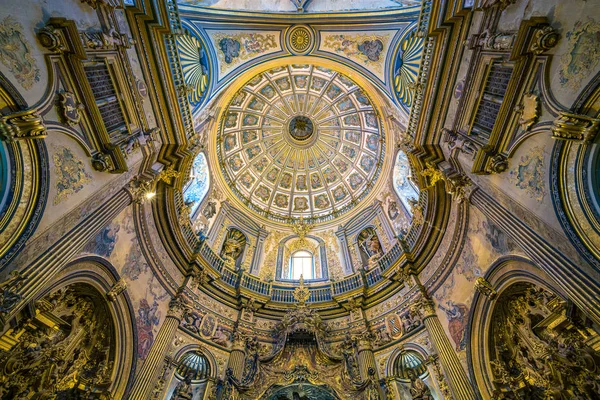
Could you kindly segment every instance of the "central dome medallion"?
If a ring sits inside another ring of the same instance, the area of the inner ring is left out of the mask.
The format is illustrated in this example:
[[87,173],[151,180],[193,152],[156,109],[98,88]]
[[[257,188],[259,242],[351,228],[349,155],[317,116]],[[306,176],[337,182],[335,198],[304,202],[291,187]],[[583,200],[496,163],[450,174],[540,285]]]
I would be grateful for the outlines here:
[[301,216],[313,223],[328,221],[352,209],[369,193],[380,173],[382,167],[385,144],[378,117],[369,97],[352,79],[329,69],[315,66],[295,64],[272,69],[249,80],[233,97],[226,108],[217,136],[217,150],[222,173],[228,185],[237,197],[250,208],[261,215],[277,222],[290,223]]
[[296,140],[300,141],[304,141],[312,137],[314,131],[314,127],[312,122],[309,117],[301,116],[297,116],[292,118],[289,124],[289,134]]

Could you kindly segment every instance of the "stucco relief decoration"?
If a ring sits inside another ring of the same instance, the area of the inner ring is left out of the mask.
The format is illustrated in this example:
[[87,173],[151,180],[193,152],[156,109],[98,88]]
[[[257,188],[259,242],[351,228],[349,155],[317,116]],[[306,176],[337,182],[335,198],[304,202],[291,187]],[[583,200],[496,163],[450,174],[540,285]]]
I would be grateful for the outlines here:
[[177,41],[179,52],[180,60],[183,72],[185,84],[188,85],[188,96],[191,104],[196,105],[202,103],[206,96],[209,83],[209,62],[206,49],[202,43],[195,37],[187,34],[178,36]]
[[389,36],[385,35],[368,35],[364,34],[356,35],[342,33],[338,34],[331,34],[325,35],[322,39],[322,47],[326,50],[332,51],[336,53],[349,58],[358,60],[366,67],[375,69],[378,73],[382,71],[386,55],[385,51],[389,41]]
[[220,61],[220,71],[225,72],[227,68],[265,53],[271,50],[276,49],[279,45],[275,35],[276,34],[258,33],[251,33],[227,34],[217,33],[212,37],[218,49],[217,54]]
[[582,82],[596,66],[600,59],[600,24],[591,18],[586,21],[580,21],[576,22],[572,30],[568,31],[565,35],[568,41],[568,50],[561,58],[560,80],[561,84],[575,90],[579,88]]
[[31,54],[31,46],[29,42],[22,33],[24,27],[11,16],[7,16],[0,24],[0,60],[11,72],[23,88],[30,90],[34,83],[40,81],[39,70],[35,60]]
[[411,107],[413,100],[415,87],[423,49],[423,37],[418,36],[416,31],[412,31],[400,44],[393,69],[393,81],[395,94],[399,102],[406,107]]
[[58,148],[53,157],[55,166],[56,182],[56,194],[54,198],[54,204],[56,205],[63,201],[72,194],[77,193],[82,190],[87,183],[91,182],[91,175],[86,172],[84,164],[81,160],[78,160],[71,150],[64,147]]
[[515,168],[510,171],[508,180],[520,189],[524,190],[527,194],[538,202],[542,202],[546,194],[544,154],[543,149],[539,147],[533,147],[529,153],[522,156]]

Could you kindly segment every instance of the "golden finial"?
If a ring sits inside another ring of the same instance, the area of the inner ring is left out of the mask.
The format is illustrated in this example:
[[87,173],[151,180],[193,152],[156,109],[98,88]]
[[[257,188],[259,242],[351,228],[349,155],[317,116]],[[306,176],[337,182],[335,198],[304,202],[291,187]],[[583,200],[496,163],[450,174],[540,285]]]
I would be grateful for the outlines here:
[[300,276],[299,285],[294,291],[293,296],[296,301],[301,305],[304,305],[310,296],[310,292],[308,288],[304,285],[304,279],[302,273]]

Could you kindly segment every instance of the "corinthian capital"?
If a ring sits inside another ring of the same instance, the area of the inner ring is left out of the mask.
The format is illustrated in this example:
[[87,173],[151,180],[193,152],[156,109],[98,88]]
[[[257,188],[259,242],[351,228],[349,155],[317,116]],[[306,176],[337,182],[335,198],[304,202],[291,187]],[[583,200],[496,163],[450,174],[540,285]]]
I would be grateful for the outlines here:
[[435,303],[426,294],[422,293],[411,306],[412,311],[416,313],[422,320],[428,317],[436,315],[435,307]]
[[175,318],[181,320],[183,316],[187,310],[189,306],[186,300],[180,295],[179,295],[171,299],[169,303],[169,308],[167,316]]

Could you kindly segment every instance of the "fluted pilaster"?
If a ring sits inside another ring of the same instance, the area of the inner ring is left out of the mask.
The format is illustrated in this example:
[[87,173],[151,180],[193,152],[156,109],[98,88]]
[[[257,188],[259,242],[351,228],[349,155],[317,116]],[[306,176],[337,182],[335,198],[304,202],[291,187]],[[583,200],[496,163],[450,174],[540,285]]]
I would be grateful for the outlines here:
[[241,381],[245,365],[246,354],[245,347],[245,337],[241,334],[235,332],[233,340],[232,349],[228,362],[228,369],[231,369],[235,378]]
[[55,274],[71,261],[73,257],[80,253],[85,245],[93,238],[132,202],[132,197],[127,190],[123,189],[118,192],[106,202],[91,213],[80,223],[63,236],[55,243],[42,253],[29,265],[20,271],[20,275],[25,278],[22,285],[16,292],[21,298],[2,318],[5,322],[11,319],[23,306],[27,304],[40,289],[47,285]]
[[139,372],[136,376],[130,393],[129,400],[145,400],[150,398],[152,392],[163,364],[165,356],[173,340],[185,311],[185,305],[181,298],[175,298],[170,302],[168,315],[163,323]]
[[481,189],[475,189],[470,198],[471,203],[476,207],[491,221],[496,225],[509,237],[522,248],[525,253],[542,269],[556,281],[566,293],[571,300],[591,318],[600,325],[600,279],[591,277],[552,246],[541,237],[521,219],[514,215]]
[[476,398],[475,392],[458,357],[447,336],[439,320],[432,300],[423,295],[416,304],[415,310],[420,314],[424,325],[428,332],[432,343],[438,355],[442,367],[444,371],[455,400],[472,400]]

